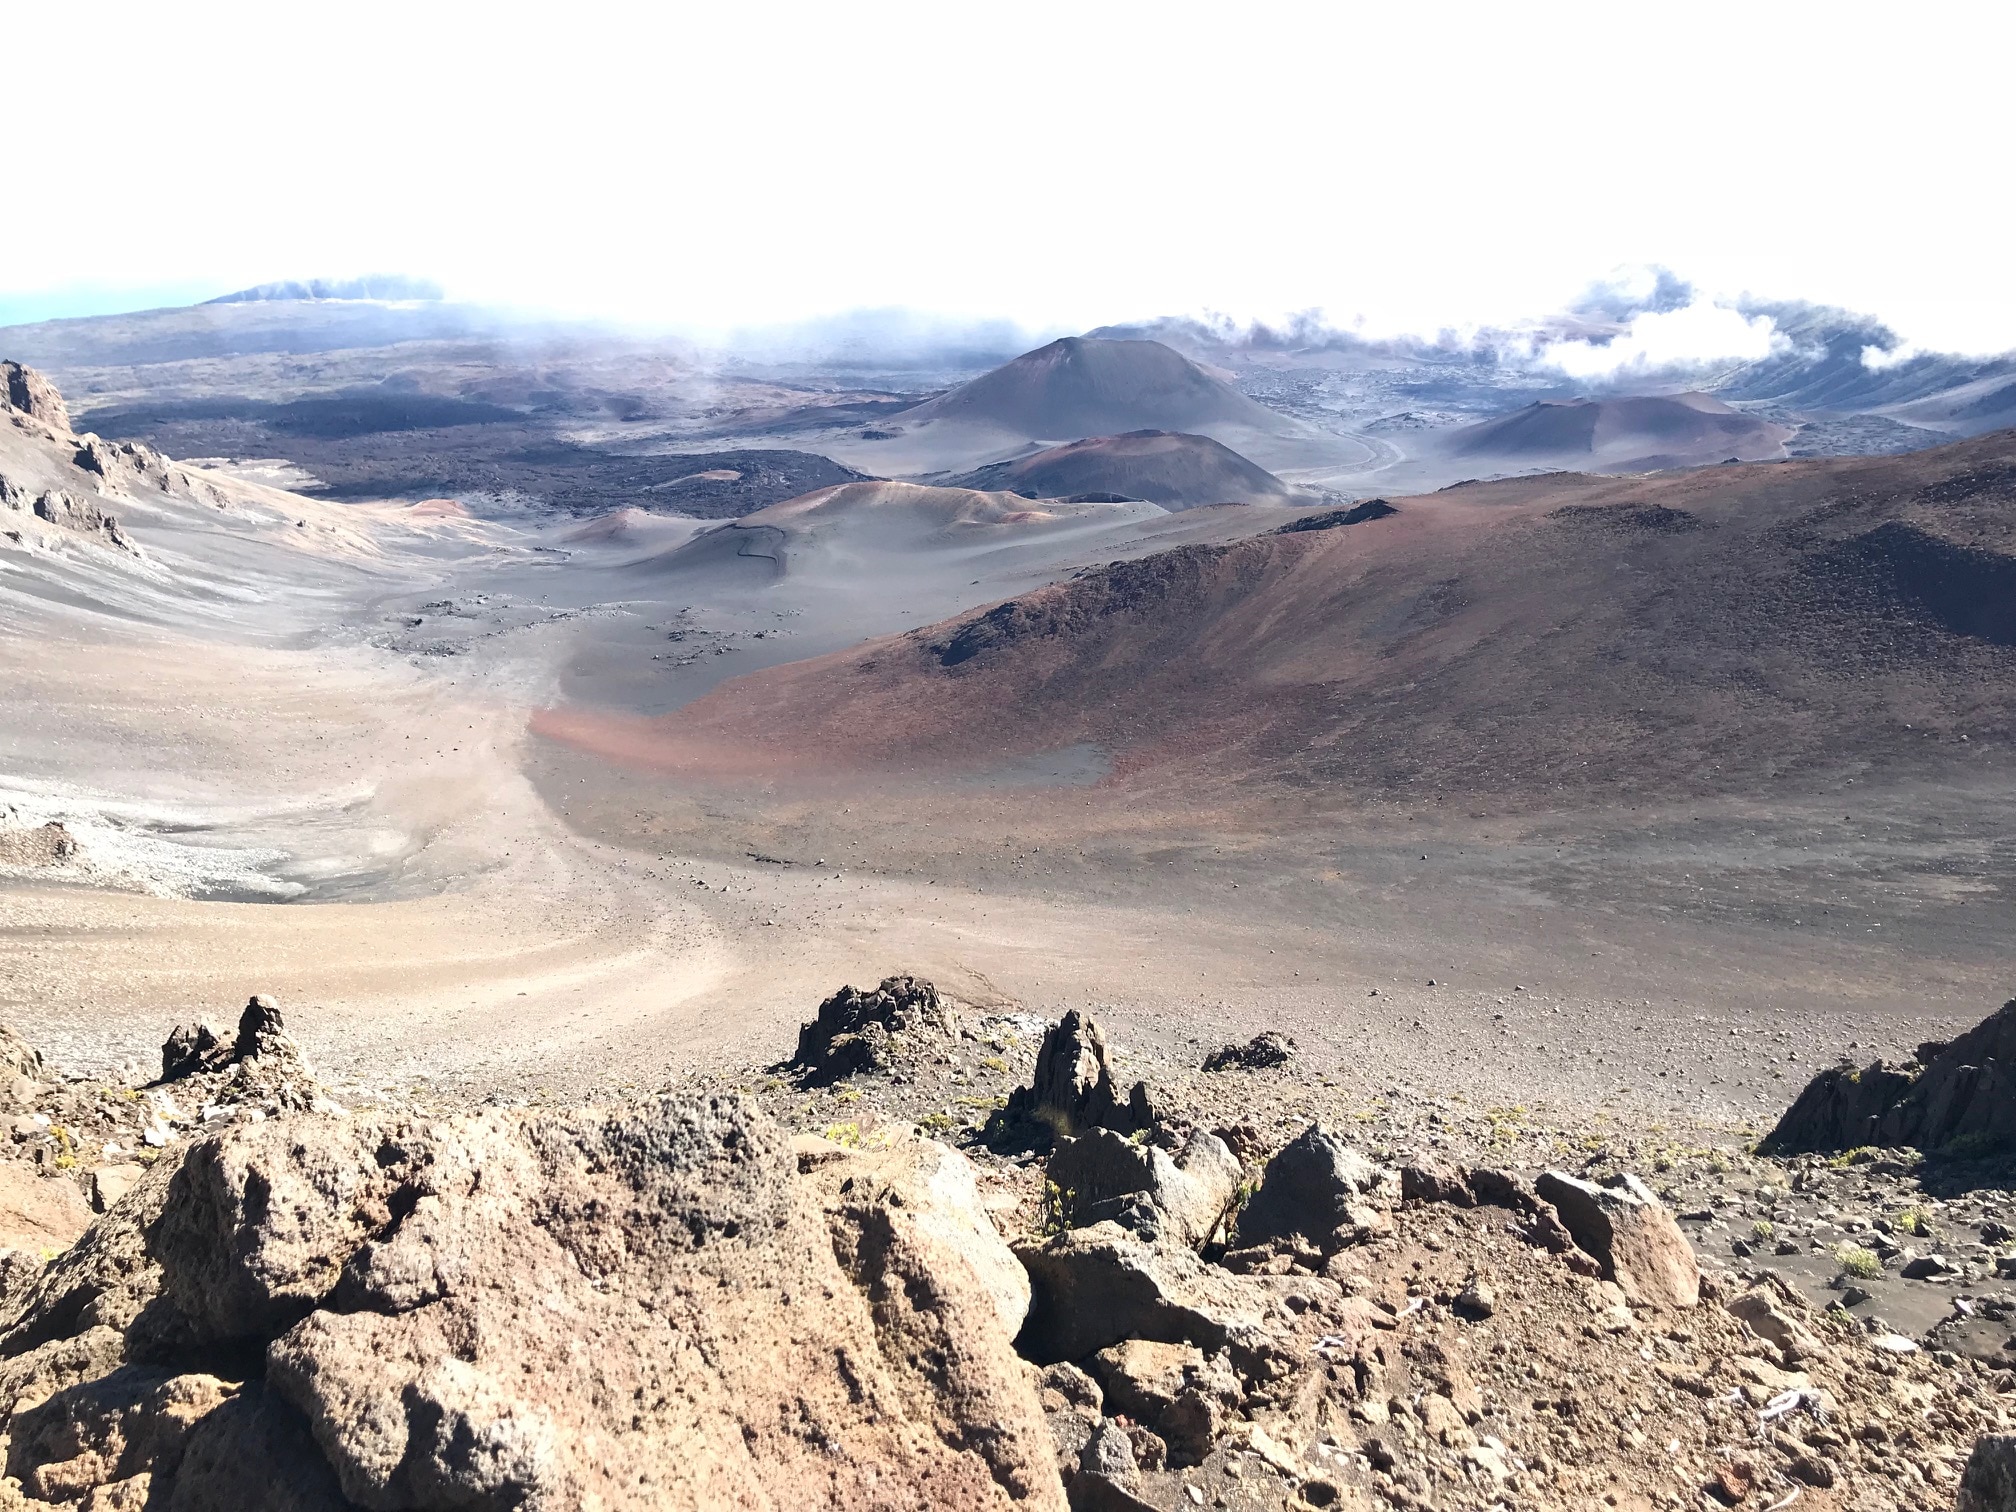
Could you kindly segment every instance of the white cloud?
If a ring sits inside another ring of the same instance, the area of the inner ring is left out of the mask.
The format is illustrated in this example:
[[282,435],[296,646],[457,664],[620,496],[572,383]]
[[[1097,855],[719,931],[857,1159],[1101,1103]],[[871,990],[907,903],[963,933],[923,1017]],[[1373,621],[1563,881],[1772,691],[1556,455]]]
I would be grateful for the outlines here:
[[[1811,299],[1875,313],[1917,342],[1974,352],[2016,345],[2016,303],[2005,294],[2011,201],[1981,189],[2003,177],[2007,58],[2016,54],[2016,7],[1970,9],[1963,48],[1932,17],[1907,27],[1812,0],[1778,0],[1768,28],[1797,49],[1759,45],[1755,0],[1697,0],[1680,26],[1666,10],[1571,0],[1374,7],[1288,0],[1232,9],[1195,0],[1021,0],[1013,5],[746,0],[720,5],[581,0],[560,8],[400,0],[274,6],[264,0],[93,0],[9,8],[0,87],[27,150],[0,188],[9,236],[0,292],[204,282],[219,291],[268,279],[399,271],[438,278],[457,296],[717,329],[893,305],[1053,328],[1215,308],[1242,318],[1319,307],[1384,333],[1498,325],[1566,306],[1601,269],[1659,262],[1707,288]],[[1871,97],[1886,109],[1853,150],[1801,156],[1795,192],[1776,173],[1778,147]],[[1894,122],[1938,120],[1939,151]]]
[[1747,317],[1727,306],[1698,299],[1685,307],[1663,312],[1644,312],[1633,317],[1618,336],[1601,343],[1583,340],[1554,343],[1536,355],[1542,365],[1557,368],[1575,378],[1609,377],[1637,371],[1756,361],[1787,344],[1769,316]]

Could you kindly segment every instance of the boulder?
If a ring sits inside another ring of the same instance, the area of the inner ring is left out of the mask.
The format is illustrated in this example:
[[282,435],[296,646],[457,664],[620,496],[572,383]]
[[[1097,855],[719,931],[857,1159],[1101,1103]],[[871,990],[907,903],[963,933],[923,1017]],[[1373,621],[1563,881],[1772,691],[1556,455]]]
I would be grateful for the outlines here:
[[1452,1166],[1437,1161],[1418,1161],[1400,1167],[1400,1185],[1402,1200],[1406,1202],[1444,1203],[1464,1207],[1476,1206],[1478,1198],[1463,1172]]
[[2005,1512],[2016,1507],[2016,1435],[1996,1434],[1983,1436],[1977,1440],[1962,1474],[1954,1512]]
[[1098,1426],[1081,1450],[1070,1486],[1069,1504],[1073,1512],[1154,1512],[1153,1504],[1136,1495],[1141,1483],[1140,1467],[1133,1435],[1125,1428],[1109,1419]]
[[1200,1130],[1194,1131],[1174,1158],[1158,1147],[1136,1143],[1112,1131],[1100,1129],[1057,1143],[1049,1160],[1045,1177],[1058,1191],[1066,1220],[1077,1227],[1111,1219],[1142,1233],[1164,1233],[1194,1248],[1204,1245],[1220,1227],[1236,1197],[1241,1177],[1241,1166],[1220,1138]]
[[21,1250],[40,1257],[67,1249],[88,1227],[94,1215],[78,1183],[67,1175],[39,1176],[35,1166],[21,1161],[0,1161],[0,1249]]
[[1016,1248],[1032,1284],[1031,1310],[1017,1346],[1038,1364],[1081,1359],[1127,1339],[1193,1344],[1208,1355],[1230,1349],[1234,1368],[1249,1375],[1262,1360],[1284,1348],[1268,1327],[1289,1287],[1332,1304],[1342,1299],[1337,1285],[1321,1279],[1238,1276],[1202,1262],[1190,1249],[1166,1240],[1150,1243],[1110,1221]]
[[2016,1154],[2016,999],[1951,1043],[1931,1042],[1919,1046],[1916,1059],[1898,1066],[1878,1060],[1866,1067],[1838,1066],[1816,1075],[1758,1148],[1761,1153],[1776,1156],[1877,1146],[1907,1146],[1956,1157]]
[[162,1046],[162,1081],[218,1070],[248,1059],[300,1061],[299,1048],[285,1030],[282,1013],[271,999],[254,994],[242,1010],[234,1039],[227,1044],[217,1029],[204,1020],[192,1026],[177,1025]]
[[1288,1064],[1297,1054],[1297,1046],[1292,1038],[1274,1031],[1264,1031],[1243,1045],[1230,1045],[1208,1054],[1202,1066],[1207,1073],[1238,1069],[1266,1069]]
[[1013,1090],[1007,1105],[989,1125],[993,1135],[1032,1133],[1046,1139],[1072,1137],[1093,1129],[1109,1129],[1124,1134],[1153,1128],[1154,1114],[1146,1083],[1136,1082],[1123,1105],[1118,1096],[1104,1036],[1096,1022],[1078,1010],[1070,1010],[1043,1036],[1030,1086]]
[[1382,1207],[1397,1201],[1400,1191],[1399,1175],[1368,1160],[1319,1122],[1309,1126],[1267,1163],[1258,1189],[1237,1217],[1238,1236],[1242,1244],[1301,1236],[1328,1250],[1350,1242],[1350,1234],[1376,1224]]
[[253,1104],[271,1111],[306,1111],[323,1105],[321,1091],[296,1042],[286,1033],[281,1012],[272,999],[254,995],[242,1011],[235,1036],[227,1043],[216,1029],[206,1022],[176,1027],[162,1046],[162,1082],[216,1074],[224,1078],[204,1091],[204,1099],[222,1105]]
[[990,1299],[1005,1335],[1012,1339],[1026,1319],[1031,1298],[1028,1276],[981,1203],[977,1169],[964,1155],[938,1142],[920,1137],[903,1137],[883,1146],[846,1148],[815,1136],[800,1136],[790,1141],[801,1173],[811,1181],[831,1221],[844,1228],[858,1226],[863,1209],[897,1208],[952,1263],[961,1264]]
[[108,1211],[131,1190],[145,1173],[146,1167],[135,1163],[115,1162],[94,1168],[90,1176],[90,1202],[94,1211],[100,1213]]
[[1165,1442],[1169,1463],[1179,1467],[1198,1464],[1207,1456],[1231,1409],[1241,1400],[1241,1384],[1223,1356],[1208,1357],[1193,1345],[1129,1339],[1100,1351],[1093,1358],[1092,1367],[1102,1386],[1107,1410],[1128,1416],[1156,1433]]
[[205,1020],[192,1026],[176,1025],[161,1047],[161,1081],[176,1080],[220,1067],[230,1059],[230,1047],[226,1046],[217,1030]]
[[71,432],[71,423],[64,400],[54,383],[37,370],[15,361],[0,361],[0,403],[49,425],[58,432]]
[[867,993],[846,985],[821,1004],[814,1020],[802,1024],[793,1065],[815,1080],[834,1080],[861,1072],[888,1070],[894,1036],[923,1031],[947,1038],[955,1031],[951,1012],[931,983],[906,975],[886,977],[880,985]]
[[[0,1399],[51,1404],[45,1434],[14,1414],[9,1474],[111,1506],[112,1487],[148,1475],[147,1506],[326,1509],[695,1508],[1065,1505],[1031,1373],[1014,1354],[995,1299],[907,1195],[932,1185],[870,1182],[837,1221],[775,1127],[740,1098],[689,1096],[602,1110],[488,1112],[447,1120],[306,1114],[235,1125],[165,1159],[38,1281],[0,1339]],[[206,1361],[263,1357],[263,1384],[195,1391]]]
[[1747,1324],[1755,1334],[1776,1346],[1791,1360],[1816,1358],[1825,1352],[1820,1340],[1791,1315],[1787,1294],[1761,1284],[1737,1295],[1727,1303],[1727,1310]]
[[1552,1205],[1577,1247],[1600,1263],[1605,1278],[1617,1283],[1629,1301],[1654,1306],[1692,1308],[1700,1297],[1700,1272],[1691,1245],[1657,1197],[1636,1176],[1622,1175],[1601,1186],[1558,1171],[1548,1171],[1535,1181],[1536,1195]]
[[1054,1405],[1050,1399],[1054,1395],[1057,1407],[1083,1409],[1097,1415],[1103,1411],[1103,1392],[1095,1380],[1077,1365],[1060,1361],[1045,1367],[1039,1377],[1046,1412]]
[[23,1078],[32,1081],[40,1081],[44,1074],[44,1065],[40,1053],[12,1028],[0,1024],[0,1078],[8,1079]]

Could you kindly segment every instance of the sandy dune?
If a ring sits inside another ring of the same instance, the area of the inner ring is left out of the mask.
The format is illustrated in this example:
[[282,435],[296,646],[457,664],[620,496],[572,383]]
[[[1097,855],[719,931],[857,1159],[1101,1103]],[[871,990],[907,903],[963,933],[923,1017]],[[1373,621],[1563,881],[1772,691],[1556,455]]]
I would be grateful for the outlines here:
[[1281,480],[1211,438],[1157,430],[1144,430],[1089,438],[986,467],[954,481],[975,488],[1002,488],[1031,498],[1064,498],[1083,495],[1104,495],[1147,500],[1174,510],[1218,503],[1291,503],[1295,494]]

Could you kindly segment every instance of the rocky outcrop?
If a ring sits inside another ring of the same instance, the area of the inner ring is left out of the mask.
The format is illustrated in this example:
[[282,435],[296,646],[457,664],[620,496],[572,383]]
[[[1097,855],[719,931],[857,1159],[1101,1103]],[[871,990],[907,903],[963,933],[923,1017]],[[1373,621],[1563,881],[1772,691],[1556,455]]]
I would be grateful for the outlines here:
[[990,1123],[990,1135],[996,1138],[1032,1137],[1044,1142],[1102,1128],[1125,1134],[1154,1128],[1155,1115],[1147,1085],[1137,1080],[1123,1104],[1111,1070],[1105,1036],[1094,1020],[1078,1010],[1070,1010],[1043,1035],[1030,1085],[1013,1091],[1005,1108]]
[[1193,1132],[1174,1157],[1160,1148],[1135,1142],[1109,1130],[1096,1129],[1084,1135],[1060,1141],[1050,1157],[1045,1175],[1064,1221],[1080,1227],[1110,1219],[1149,1238],[1165,1233],[1193,1249],[1207,1243],[1220,1229],[1235,1200],[1241,1176],[1241,1165],[1221,1139],[1200,1129]]
[[11,1027],[0,1024],[0,1076],[38,1080],[45,1074],[42,1054]]
[[1385,1210],[1400,1199],[1399,1173],[1376,1165],[1319,1122],[1309,1126],[1266,1164],[1259,1188],[1237,1217],[1238,1236],[1242,1244],[1299,1236],[1328,1251],[1359,1241],[1381,1228]]
[[0,403],[20,413],[41,421],[59,432],[70,432],[71,424],[66,406],[56,386],[42,373],[19,362],[0,360]]
[[1604,1277],[1618,1284],[1629,1301],[1655,1306],[1692,1308],[1700,1297],[1700,1271],[1690,1243],[1657,1197],[1636,1177],[1625,1173],[1600,1186],[1557,1171],[1548,1171],[1534,1182],[1538,1196],[1552,1205],[1577,1246],[1602,1264]]
[[1920,1045],[1915,1059],[1899,1066],[1877,1061],[1861,1069],[1843,1065],[1818,1074],[1759,1146],[1760,1153],[1774,1156],[1848,1150],[1866,1146],[1905,1146],[1960,1158],[2016,1153],[2016,999],[1953,1042]]
[[878,987],[866,993],[847,985],[820,1004],[816,1017],[801,1026],[797,1050],[791,1064],[806,1074],[808,1080],[834,1080],[858,1073],[888,1070],[898,1037],[917,1033],[949,1038],[955,1031],[952,1012],[931,982],[905,975],[887,977]]
[[58,820],[35,824],[21,822],[17,810],[0,810],[0,866],[35,870],[61,866],[76,859],[80,851],[78,842],[65,825]]
[[162,1081],[167,1082],[202,1073],[219,1071],[235,1064],[258,1058],[277,1069],[281,1064],[302,1065],[298,1045],[285,1033],[283,1017],[277,1005],[266,997],[254,995],[242,1011],[235,1036],[227,1043],[216,1029],[205,1020],[190,1026],[177,1025],[163,1044],[161,1053]]
[[6,1467],[36,1499],[118,1506],[428,1509],[1063,1506],[1062,1489],[1031,1379],[1013,1353],[994,1299],[929,1226],[929,1183],[908,1185],[919,1207],[873,1197],[828,1211],[776,1128],[736,1097],[671,1097],[611,1111],[488,1113],[445,1121],[305,1115],[238,1125],[167,1160],[42,1277],[0,1338],[0,1397],[15,1407],[6,1429]]
[[1287,1064],[1296,1056],[1296,1044],[1292,1038],[1274,1031],[1264,1031],[1243,1045],[1228,1045],[1208,1055],[1203,1064],[1204,1071],[1215,1072],[1236,1069],[1267,1069]]
[[115,516],[90,499],[75,497],[63,489],[46,490],[35,496],[30,507],[33,514],[44,523],[76,534],[100,538],[106,543],[123,550],[134,551],[133,544],[123,533]]

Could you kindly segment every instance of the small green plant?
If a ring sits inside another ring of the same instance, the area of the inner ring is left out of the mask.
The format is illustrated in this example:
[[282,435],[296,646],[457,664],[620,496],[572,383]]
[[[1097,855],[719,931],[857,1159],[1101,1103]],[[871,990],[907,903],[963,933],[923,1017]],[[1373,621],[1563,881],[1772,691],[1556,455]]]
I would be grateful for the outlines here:
[[1730,1168],[1728,1160],[1721,1153],[1717,1152],[1710,1157],[1707,1163],[1708,1170],[1712,1173],[1718,1175],[1726,1174]]
[[1996,1153],[1999,1147],[1998,1136],[1985,1130],[1976,1130],[1952,1140],[1940,1150],[1940,1154],[1952,1160],[1970,1160]]
[[1882,1266],[1879,1258],[1872,1250],[1850,1243],[1844,1243],[1834,1248],[1833,1257],[1844,1275],[1857,1280],[1868,1280],[1881,1276]]
[[834,1101],[843,1104],[849,1104],[859,1101],[862,1095],[861,1091],[857,1088],[847,1087],[849,1088],[836,1088],[832,1094]]
[[1236,1229],[1236,1219],[1259,1189],[1259,1181],[1254,1178],[1247,1178],[1238,1183],[1226,1212],[1223,1221],[1228,1239]]
[[1151,1132],[1146,1128],[1133,1131],[1128,1137],[1131,1143],[1137,1146],[1145,1146],[1148,1142]]
[[980,1063],[984,1068],[997,1073],[1005,1073],[1009,1070],[1007,1061],[999,1056],[989,1056],[982,1059]]
[[1071,1213],[1075,1205],[1075,1191],[1060,1188],[1054,1181],[1045,1180],[1038,1226],[1039,1237],[1049,1238],[1070,1228]]
[[861,1132],[857,1122],[836,1123],[828,1123],[823,1132],[823,1137],[828,1141],[846,1148],[858,1148],[861,1144]]
[[951,1132],[964,1126],[962,1120],[945,1111],[934,1111],[923,1118],[920,1122],[920,1126],[926,1133],[935,1137]]
[[1775,1238],[1776,1234],[1775,1226],[1771,1221],[1764,1219],[1757,1219],[1751,1226],[1751,1234],[1754,1239],[1761,1242],[1767,1242]]
[[1924,1210],[1915,1206],[1908,1206],[1899,1210],[1893,1221],[1893,1226],[1901,1233],[1928,1238],[1931,1234]]

